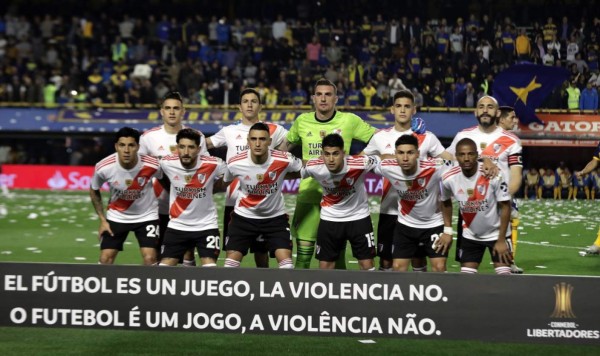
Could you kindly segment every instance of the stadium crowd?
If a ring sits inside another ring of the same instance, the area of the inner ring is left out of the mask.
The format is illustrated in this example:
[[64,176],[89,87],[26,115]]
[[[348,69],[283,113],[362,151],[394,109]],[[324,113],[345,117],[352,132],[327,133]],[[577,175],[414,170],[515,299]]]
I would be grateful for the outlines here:
[[[537,20],[532,13],[526,21],[499,14],[476,14],[465,9],[463,15],[451,18],[392,15],[367,8],[361,16],[322,17],[315,11],[304,13],[299,2],[297,14],[275,14],[268,18],[239,16],[235,18],[199,13],[175,16],[160,13],[147,15],[133,11],[89,13],[85,11],[69,16],[31,11],[26,14],[10,7],[0,18],[0,101],[50,104],[71,102],[135,104],[153,104],[168,91],[176,88],[187,96],[187,104],[210,105],[232,105],[245,87],[257,87],[267,106],[309,104],[310,84],[323,76],[337,84],[341,106],[386,107],[396,91],[407,88],[413,91],[418,107],[472,107],[483,94],[492,94],[492,83],[496,74],[512,64],[524,61],[567,68],[571,71],[573,86],[567,82],[547,99],[544,107],[594,110],[598,109],[598,56],[600,49],[600,18],[588,16],[551,16]],[[573,14],[557,10],[570,5],[558,3],[553,13]]]

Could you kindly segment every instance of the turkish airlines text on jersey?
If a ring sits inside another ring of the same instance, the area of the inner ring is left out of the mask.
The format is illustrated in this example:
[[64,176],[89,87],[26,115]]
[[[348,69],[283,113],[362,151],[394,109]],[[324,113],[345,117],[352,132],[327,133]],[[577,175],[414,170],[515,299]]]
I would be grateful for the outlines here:
[[[21,165],[3,164],[0,176],[0,183],[4,184],[10,189],[33,189],[56,190],[88,190],[90,186],[90,181],[94,170],[94,166],[70,166],[48,165]],[[383,186],[380,176],[370,173],[368,173],[365,179],[365,187],[369,195],[381,195]],[[282,188],[282,193],[297,193],[300,179],[291,179],[283,181]],[[108,186],[105,184],[102,190],[108,190]]]

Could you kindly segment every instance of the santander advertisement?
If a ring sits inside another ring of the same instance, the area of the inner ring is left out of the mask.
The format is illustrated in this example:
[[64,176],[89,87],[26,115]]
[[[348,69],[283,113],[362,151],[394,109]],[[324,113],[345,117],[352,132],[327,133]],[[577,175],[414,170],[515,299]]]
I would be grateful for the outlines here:
[[[0,184],[4,184],[10,189],[32,189],[55,190],[88,190],[94,170],[94,166],[72,166],[50,165],[20,165],[4,164],[0,176]],[[381,195],[383,188],[382,178],[369,172],[365,179],[365,184],[368,194],[373,195]],[[283,181],[282,190],[285,193],[298,193],[299,179],[293,179]],[[108,189],[107,185],[102,188]]]
[[71,166],[49,165],[16,165],[6,164],[2,166],[2,174],[0,174],[0,182],[4,184],[9,188],[20,189],[68,190],[88,190],[94,170],[94,166]]

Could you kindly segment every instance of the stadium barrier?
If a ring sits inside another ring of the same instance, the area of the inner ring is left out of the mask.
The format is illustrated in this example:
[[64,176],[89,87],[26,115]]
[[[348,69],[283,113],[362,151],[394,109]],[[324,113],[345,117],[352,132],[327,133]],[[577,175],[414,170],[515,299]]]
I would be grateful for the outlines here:
[[504,342],[523,342],[587,344],[600,344],[600,304],[595,302],[600,289],[600,277],[463,275],[458,273],[393,273],[387,272],[204,268],[78,265],[65,264],[0,263],[0,326],[95,328],[147,330],[199,331],[265,334],[340,335],[359,337],[391,337],[400,338],[480,340]]

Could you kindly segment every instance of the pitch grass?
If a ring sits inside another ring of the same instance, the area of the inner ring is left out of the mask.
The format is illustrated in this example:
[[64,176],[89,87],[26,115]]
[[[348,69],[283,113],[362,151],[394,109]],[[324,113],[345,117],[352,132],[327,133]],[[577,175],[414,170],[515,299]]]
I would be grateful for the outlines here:
[[204,333],[97,330],[55,329],[37,328],[33,329],[13,328],[0,328],[0,352],[4,355],[98,355],[226,355],[302,355],[399,355],[484,355],[488,356],[523,355],[533,356],[566,355],[598,355],[598,346],[489,343],[470,341],[407,340],[392,338],[372,339],[376,343],[363,344],[355,337],[329,337],[244,335]]
[[[8,214],[0,217],[0,261],[29,262],[96,263],[99,255],[99,244],[97,238],[98,220],[86,193],[72,192],[14,191],[11,198],[0,198],[0,204],[6,207]],[[600,257],[580,257],[577,252],[594,241],[600,222],[600,204],[596,201],[565,201],[543,200],[520,202],[521,220],[516,258],[517,263],[527,274],[600,275]],[[136,238],[131,233],[124,249],[117,258],[116,264],[141,264]],[[371,198],[373,225],[377,226],[378,198]],[[222,224],[223,194],[216,194],[215,198],[219,213],[219,223]],[[285,195],[286,207],[289,214],[293,214],[295,195]],[[481,273],[494,273],[487,256],[480,268]],[[359,268],[348,247],[347,256],[349,270]],[[459,266],[452,257],[448,262],[448,272],[459,272]],[[241,266],[253,267],[253,256],[247,256]],[[217,264],[223,265],[224,252]],[[317,263],[313,258],[312,267],[317,268]],[[275,262],[271,260],[271,266],[275,268]],[[454,245],[450,255],[454,256]]]
[[[415,340],[392,338],[376,338],[374,344],[362,344],[356,337],[323,337],[225,334],[180,332],[2,327],[0,331],[0,355],[50,354],[55,355],[83,354],[96,355],[112,354],[127,355],[149,354],[254,355],[281,355],[396,354],[400,352],[421,355],[452,355],[469,354],[504,355],[508,354],[549,355],[598,355],[598,347],[585,346],[490,343],[471,341]],[[28,262],[96,263],[98,257],[97,218],[85,193],[14,191],[12,198],[0,198],[0,206],[5,206],[9,214],[0,217],[0,261]],[[577,252],[594,241],[597,232],[600,209],[598,202],[579,201],[575,202],[546,200],[541,202],[525,201],[521,203],[521,222],[517,258],[518,264],[529,274],[600,275],[600,257],[580,257]],[[117,258],[117,264],[140,264],[140,259],[135,239],[131,235],[124,251]],[[377,225],[378,198],[371,198],[374,225]],[[296,197],[289,194],[286,198],[286,208],[291,215]],[[481,273],[494,273],[487,258],[480,267]],[[450,272],[459,272],[458,265],[449,259],[448,268]],[[222,207],[223,194],[216,196],[217,206]],[[245,258],[243,266],[253,266],[252,258]],[[357,269],[357,263],[349,263],[348,268]],[[355,261],[348,250],[348,262]]]

